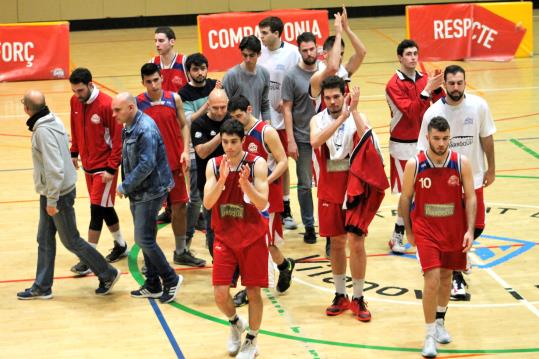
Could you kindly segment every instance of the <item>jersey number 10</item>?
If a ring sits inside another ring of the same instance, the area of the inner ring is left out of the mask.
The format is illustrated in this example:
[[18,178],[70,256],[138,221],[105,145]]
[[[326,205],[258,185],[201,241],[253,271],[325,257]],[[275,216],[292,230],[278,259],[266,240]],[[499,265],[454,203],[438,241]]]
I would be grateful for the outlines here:
[[423,177],[425,178],[420,178],[419,181],[421,184],[421,188],[424,188],[429,189],[431,186],[431,179],[427,177]]

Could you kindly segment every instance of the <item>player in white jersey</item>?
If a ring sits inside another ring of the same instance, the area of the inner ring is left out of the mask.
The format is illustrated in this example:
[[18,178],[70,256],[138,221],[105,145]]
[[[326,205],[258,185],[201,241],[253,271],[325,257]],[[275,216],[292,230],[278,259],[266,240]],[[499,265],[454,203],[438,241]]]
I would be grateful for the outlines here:
[[[471,94],[465,93],[466,82],[464,69],[457,65],[449,65],[444,72],[444,85],[447,95],[435,103],[426,111],[424,115],[418,140],[418,150],[425,151],[428,147],[426,134],[428,125],[431,119],[437,116],[442,116],[448,120],[451,130],[451,149],[466,156],[471,163],[477,202],[477,211],[474,238],[479,238],[485,226],[485,207],[483,193],[483,188],[493,183],[495,179],[495,162],[493,134],[497,131],[487,102],[481,97]],[[451,295],[453,299],[468,299],[465,288],[466,284],[460,272],[454,272]],[[468,263],[468,269],[472,264]],[[487,165],[485,167],[485,156]]]
[[[288,142],[284,123],[283,110],[283,103],[281,93],[281,87],[286,73],[296,65],[301,58],[297,47],[289,43],[282,41],[281,37],[284,27],[282,20],[277,17],[271,16],[263,19],[259,24],[262,46],[261,54],[258,60],[258,64],[266,68],[270,75],[270,80],[269,97],[271,117],[271,124],[277,131],[286,154]],[[283,225],[287,229],[296,229],[297,225],[292,216],[290,208],[290,178],[288,168],[282,177],[283,181],[283,198],[284,210],[282,214]]]

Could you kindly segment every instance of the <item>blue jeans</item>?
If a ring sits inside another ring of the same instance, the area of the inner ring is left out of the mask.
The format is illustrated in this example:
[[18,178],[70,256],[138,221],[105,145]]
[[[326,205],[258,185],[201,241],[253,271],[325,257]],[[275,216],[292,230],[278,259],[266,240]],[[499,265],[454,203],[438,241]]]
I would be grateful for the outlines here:
[[312,146],[308,143],[297,142],[298,152],[298,159],[296,162],[296,170],[298,181],[298,200],[300,208],[302,221],[305,227],[314,227],[314,211],[311,187],[312,187],[312,169],[311,165],[312,159]]
[[211,227],[211,220],[212,214],[211,210],[207,210],[206,208],[203,208],[203,213],[205,218],[206,224],[206,243],[208,247],[209,252],[213,259],[213,249],[214,237],[214,233]]
[[85,240],[81,238],[76,225],[76,221],[75,212],[73,207],[76,195],[76,189],[60,197],[57,203],[58,214],[51,216],[46,212],[47,200],[46,196],[40,196],[40,214],[37,237],[38,247],[38,252],[36,278],[33,286],[43,292],[51,289],[53,283],[54,269],[56,250],[56,241],[55,236],[57,232],[62,243],[66,249],[73,253],[82,261],[89,266],[92,271],[102,280],[107,281],[113,279],[116,274],[115,270],[96,249],[89,245]]
[[161,196],[151,200],[140,202],[130,201],[130,208],[133,218],[135,243],[141,248],[147,270],[146,276],[148,284],[155,286],[159,283],[161,278],[164,285],[173,284],[177,281],[177,276],[174,270],[169,264],[165,256],[156,241],[157,229],[157,214],[165,199],[166,193]]
[[202,203],[201,197],[197,185],[197,173],[196,160],[192,159],[189,173],[190,175],[190,200],[187,206],[187,224],[186,235],[189,240],[194,236],[195,229],[195,225],[197,221],[199,216]]

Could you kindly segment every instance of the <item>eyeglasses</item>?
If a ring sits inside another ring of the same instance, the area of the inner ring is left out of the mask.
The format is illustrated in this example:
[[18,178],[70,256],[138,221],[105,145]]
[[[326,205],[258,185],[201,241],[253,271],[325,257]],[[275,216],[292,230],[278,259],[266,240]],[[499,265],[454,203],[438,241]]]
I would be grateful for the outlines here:
[[243,52],[241,53],[243,58],[253,58],[257,57],[258,54],[256,53],[245,53]]

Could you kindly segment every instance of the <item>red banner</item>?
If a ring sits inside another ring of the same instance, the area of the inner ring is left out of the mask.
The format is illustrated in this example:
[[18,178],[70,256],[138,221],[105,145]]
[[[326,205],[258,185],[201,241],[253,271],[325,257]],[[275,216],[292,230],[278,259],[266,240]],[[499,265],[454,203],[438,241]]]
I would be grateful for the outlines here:
[[69,73],[69,25],[66,21],[56,23],[14,24],[6,24],[0,25],[0,82],[9,81],[38,80],[66,78]]
[[423,61],[458,60],[465,59],[476,59],[502,61],[512,60],[526,32],[525,28],[496,14],[478,4],[451,4],[447,5],[407,6],[407,17],[409,32],[409,37],[415,40],[420,48],[420,56]]
[[197,16],[198,23],[199,49],[208,59],[211,71],[225,71],[242,61],[241,55],[238,47],[242,38],[253,34],[260,38],[258,23],[267,16],[275,16],[280,17],[284,24],[282,39],[295,45],[297,36],[306,31],[312,32],[317,38],[317,42],[319,46],[329,35],[328,11],[324,10],[275,10],[255,13],[226,13],[210,15],[201,15]]

